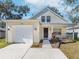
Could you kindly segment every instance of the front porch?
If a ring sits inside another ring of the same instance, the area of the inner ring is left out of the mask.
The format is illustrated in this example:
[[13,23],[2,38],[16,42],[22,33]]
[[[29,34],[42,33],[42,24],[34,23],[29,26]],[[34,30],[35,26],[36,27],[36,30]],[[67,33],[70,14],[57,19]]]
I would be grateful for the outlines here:
[[40,27],[40,39],[49,39],[50,40],[52,36],[52,33],[56,32],[58,36],[59,35],[62,35],[66,33],[66,26],[64,25],[58,24],[60,25],[55,24],[51,24],[45,25],[46,24],[41,24]]

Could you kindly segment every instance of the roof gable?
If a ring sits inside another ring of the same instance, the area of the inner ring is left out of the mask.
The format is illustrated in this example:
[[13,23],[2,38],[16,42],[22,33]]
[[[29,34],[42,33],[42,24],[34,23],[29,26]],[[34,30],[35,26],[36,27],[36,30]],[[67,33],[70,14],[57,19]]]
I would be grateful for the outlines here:
[[62,17],[56,13],[52,10],[51,9],[50,7],[47,7],[43,9],[31,18],[31,19],[35,19],[39,17],[41,15],[47,12],[48,11],[49,11],[53,14],[61,19],[65,22],[67,22],[67,20],[66,20]]

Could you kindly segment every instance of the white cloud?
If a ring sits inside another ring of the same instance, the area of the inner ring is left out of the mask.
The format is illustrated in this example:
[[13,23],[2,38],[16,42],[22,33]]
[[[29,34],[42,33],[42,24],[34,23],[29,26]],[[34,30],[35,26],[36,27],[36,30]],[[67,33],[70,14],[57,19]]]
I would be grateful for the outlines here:
[[46,6],[46,5],[58,7],[59,6],[58,2],[59,4],[60,0],[25,0],[25,2],[32,4],[36,6]]

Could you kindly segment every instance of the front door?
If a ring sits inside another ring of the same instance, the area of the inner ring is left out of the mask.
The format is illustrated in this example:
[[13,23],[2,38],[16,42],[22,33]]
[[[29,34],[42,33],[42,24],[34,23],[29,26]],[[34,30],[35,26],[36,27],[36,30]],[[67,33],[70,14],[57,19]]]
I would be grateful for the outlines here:
[[48,38],[48,28],[44,28],[44,38]]

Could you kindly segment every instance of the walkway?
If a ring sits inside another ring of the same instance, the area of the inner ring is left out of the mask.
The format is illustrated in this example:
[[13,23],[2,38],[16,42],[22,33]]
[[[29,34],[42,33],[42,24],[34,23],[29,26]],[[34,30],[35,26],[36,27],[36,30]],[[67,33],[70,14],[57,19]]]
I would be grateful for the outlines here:
[[43,40],[43,46],[41,47],[46,48],[52,48],[50,43],[49,40]]

